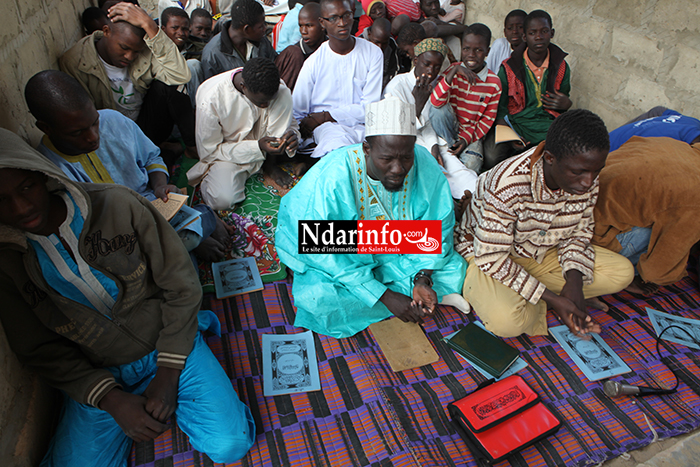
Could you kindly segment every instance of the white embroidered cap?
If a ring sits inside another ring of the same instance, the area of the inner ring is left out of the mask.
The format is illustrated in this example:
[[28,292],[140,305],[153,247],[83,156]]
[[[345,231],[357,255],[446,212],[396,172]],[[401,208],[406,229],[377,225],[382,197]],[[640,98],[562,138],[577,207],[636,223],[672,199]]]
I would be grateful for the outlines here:
[[393,96],[380,101],[366,105],[365,136],[390,135],[397,135],[416,136],[416,126],[415,105],[404,102]]

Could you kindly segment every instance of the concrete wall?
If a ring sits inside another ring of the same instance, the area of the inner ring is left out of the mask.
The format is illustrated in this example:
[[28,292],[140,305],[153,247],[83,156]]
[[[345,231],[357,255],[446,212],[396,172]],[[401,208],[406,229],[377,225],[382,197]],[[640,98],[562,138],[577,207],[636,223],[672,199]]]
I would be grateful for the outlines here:
[[139,0],[140,5],[151,17],[156,18],[157,14],[158,6],[158,0]]
[[[36,129],[24,103],[23,90],[28,79],[37,72],[49,68],[57,68],[57,58],[82,36],[79,15],[89,4],[89,0],[0,0],[0,9],[3,13],[2,27],[0,31],[0,126],[16,132],[33,143],[38,142],[40,132]],[[36,466],[45,452],[55,411],[54,393],[36,378],[25,371],[7,345],[4,332],[0,330],[0,465],[17,467]]]
[[23,95],[24,86],[30,77],[39,71],[50,68],[58,68],[57,59],[83,35],[79,16],[86,7],[90,6],[90,0],[0,0],[0,9],[3,13],[3,26],[0,30],[0,126],[14,131],[33,142],[37,142],[40,135],[27,111]]
[[685,114],[700,118],[700,95],[697,91],[700,84],[700,3],[696,0],[543,0],[539,1],[487,0],[465,0],[467,7],[467,23],[482,22],[491,28],[495,39],[503,36],[503,21],[509,11],[519,8],[529,12],[535,9],[545,9],[552,17],[555,30],[554,42],[570,54],[567,59],[572,69],[572,99],[575,107],[587,108],[599,114],[611,130],[653,106],[661,105],[675,109]]

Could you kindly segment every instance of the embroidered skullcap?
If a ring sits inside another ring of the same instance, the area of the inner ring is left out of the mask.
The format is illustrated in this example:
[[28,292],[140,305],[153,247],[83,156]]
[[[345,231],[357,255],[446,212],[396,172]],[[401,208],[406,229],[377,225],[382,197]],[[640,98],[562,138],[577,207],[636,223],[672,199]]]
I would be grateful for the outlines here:
[[414,52],[416,57],[426,52],[431,51],[435,51],[441,53],[443,56],[443,58],[448,56],[448,50],[446,45],[441,39],[437,38],[427,38],[424,39],[414,47]]
[[366,109],[365,128],[366,126],[365,136],[392,135],[416,136],[416,130],[415,105],[406,103],[393,96],[374,103],[367,104]]

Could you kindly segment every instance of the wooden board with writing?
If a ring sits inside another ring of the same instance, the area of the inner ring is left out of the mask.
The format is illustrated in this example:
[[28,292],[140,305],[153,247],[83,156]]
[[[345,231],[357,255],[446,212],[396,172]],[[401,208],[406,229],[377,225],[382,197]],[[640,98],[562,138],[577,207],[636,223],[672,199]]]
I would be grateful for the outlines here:
[[406,323],[397,318],[392,318],[368,326],[394,372],[399,372],[404,370],[416,368],[439,361],[439,356],[426,336],[421,326],[416,323]]

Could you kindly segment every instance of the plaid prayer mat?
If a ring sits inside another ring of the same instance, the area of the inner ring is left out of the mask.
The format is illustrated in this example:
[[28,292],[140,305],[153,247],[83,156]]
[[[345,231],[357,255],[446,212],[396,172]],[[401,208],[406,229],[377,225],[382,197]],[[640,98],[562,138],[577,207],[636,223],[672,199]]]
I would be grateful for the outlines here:
[[[265,290],[220,301],[206,295],[203,306],[216,312],[222,324],[222,337],[208,337],[208,343],[230,378],[241,399],[251,408],[258,430],[257,441],[247,455],[233,466],[314,466],[431,467],[477,465],[451,423],[445,405],[475,389],[485,379],[452,352],[440,339],[475,319],[450,307],[440,306],[433,319],[425,321],[424,330],[442,358],[436,364],[394,374],[369,330],[343,340],[315,335],[322,391],[265,398],[262,390],[261,333],[300,333],[292,324],[295,315],[290,284],[284,281],[267,284]],[[663,288],[652,298],[636,297],[626,293],[603,297],[612,309],[608,314],[594,310],[591,315],[603,326],[602,336],[633,370],[619,379],[631,384],[673,386],[675,379],[666,364],[676,369],[681,381],[677,394],[663,396],[607,398],[600,382],[589,382],[558,344],[548,336],[512,338],[505,341],[518,348],[529,365],[519,373],[565,422],[559,432],[498,465],[520,466],[590,466],[646,445],[658,438],[677,436],[700,426],[700,351],[663,341],[661,363],[655,351],[655,334],[646,314],[645,306],[688,317],[700,318],[700,295],[696,279],[687,277],[676,285]],[[133,446],[129,466],[213,466],[207,456],[194,451],[173,420],[173,428],[154,441]],[[559,325],[550,312],[549,326]]]

